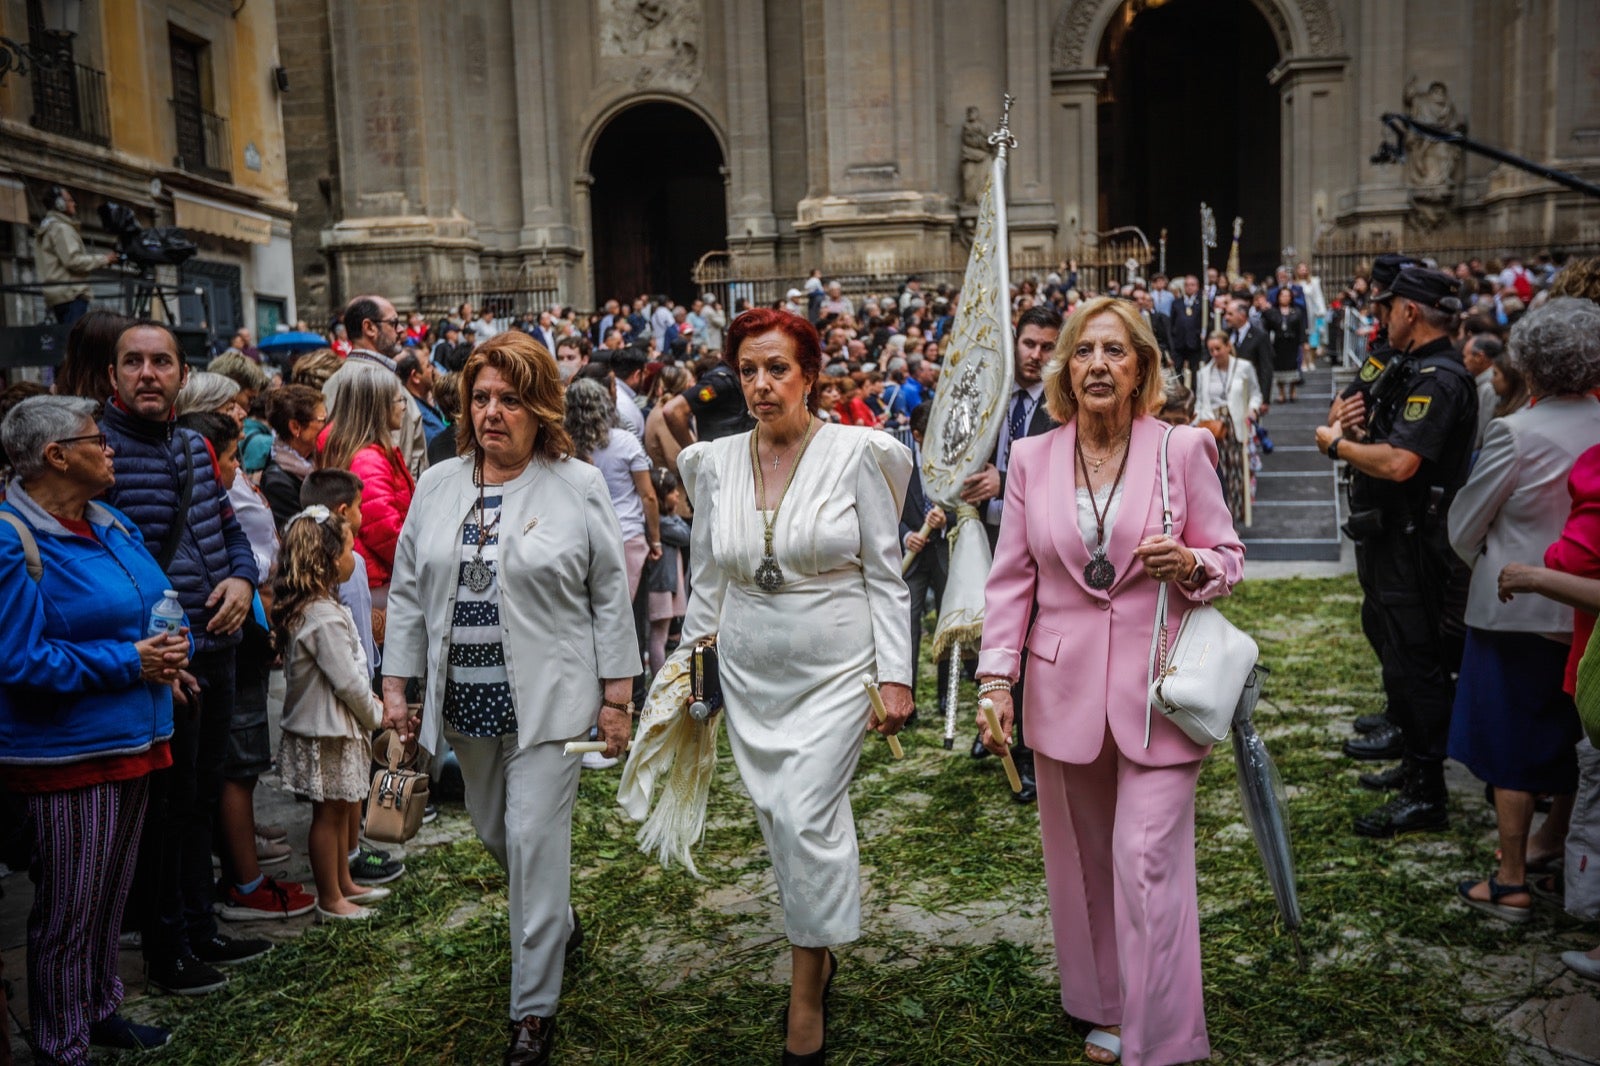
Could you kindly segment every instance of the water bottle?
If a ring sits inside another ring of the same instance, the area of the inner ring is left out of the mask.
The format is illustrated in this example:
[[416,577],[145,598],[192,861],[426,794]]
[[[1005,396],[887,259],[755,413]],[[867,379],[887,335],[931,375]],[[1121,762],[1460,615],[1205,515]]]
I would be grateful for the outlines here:
[[152,609],[147,636],[152,637],[164,635],[179,636],[184,622],[184,612],[178,599],[178,594],[173,590],[165,590],[161,601]]

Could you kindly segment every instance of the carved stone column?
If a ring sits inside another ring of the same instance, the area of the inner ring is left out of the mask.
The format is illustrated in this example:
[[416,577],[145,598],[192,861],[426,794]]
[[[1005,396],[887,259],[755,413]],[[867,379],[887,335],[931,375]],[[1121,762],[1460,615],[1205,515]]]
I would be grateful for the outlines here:
[[1071,248],[1081,236],[1099,229],[1097,100],[1109,72],[1104,66],[1082,69],[1053,71],[1051,77],[1051,144],[1058,164],[1054,171],[1055,201],[1059,220],[1058,241],[1064,250]]

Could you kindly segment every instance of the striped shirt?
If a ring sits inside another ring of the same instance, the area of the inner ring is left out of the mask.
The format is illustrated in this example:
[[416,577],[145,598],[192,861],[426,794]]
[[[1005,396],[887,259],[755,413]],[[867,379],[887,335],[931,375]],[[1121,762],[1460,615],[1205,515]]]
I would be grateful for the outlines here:
[[[459,587],[455,603],[443,708],[444,719],[456,732],[469,737],[498,737],[517,733],[515,709],[505,664],[499,608],[497,520],[501,509],[501,496],[485,496],[481,515],[476,510],[463,526],[459,562]],[[489,566],[492,576],[488,588],[478,593],[469,587],[465,579],[467,564],[478,556],[482,541],[481,560]]]

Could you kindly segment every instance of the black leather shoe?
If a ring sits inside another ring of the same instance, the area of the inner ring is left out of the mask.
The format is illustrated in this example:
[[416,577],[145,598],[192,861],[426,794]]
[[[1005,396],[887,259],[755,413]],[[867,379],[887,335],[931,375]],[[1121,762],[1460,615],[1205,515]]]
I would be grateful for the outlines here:
[[1353,729],[1357,734],[1365,735],[1386,725],[1392,725],[1386,713],[1360,715],[1353,723]]
[[554,1019],[530,1015],[520,1020],[510,1023],[510,1039],[504,1059],[505,1066],[546,1066],[550,1059],[553,1041]]
[[1441,830],[1448,827],[1447,806],[1443,799],[1410,795],[1403,791],[1399,795],[1369,814],[1354,819],[1354,830],[1358,835],[1375,838],[1390,838],[1402,833]]
[[1037,791],[1034,767],[1031,760],[1025,761],[1017,761],[1017,767],[1022,786],[1020,791],[1013,793],[1013,800],[1020,804],[1026,804],[1035,803],[1037,799]]
[[1404,742],[1400,730],[1392,725],[1386,724],[1366,734],[1346,741],[1343,745],[1342,751],[1347,757],[1364,761],[1384,761],[1401,757],[1404,753]]
[[981,732],[974,740],[970,752],[972,758],[977,759],[982,759],[988,757],[992,754],[981,742]]
[[1403,762],[1385,770],[1372,773],[1366,773],[1359,775],[1358,782],[1362,787],[1373,791],[1395,791],[1402,788],[1406,777],[1406,768]]
[[572,912],[573,926],[565,946],[565,956],[571,957],[582,949],[586,937],[578,915],[574,909]]

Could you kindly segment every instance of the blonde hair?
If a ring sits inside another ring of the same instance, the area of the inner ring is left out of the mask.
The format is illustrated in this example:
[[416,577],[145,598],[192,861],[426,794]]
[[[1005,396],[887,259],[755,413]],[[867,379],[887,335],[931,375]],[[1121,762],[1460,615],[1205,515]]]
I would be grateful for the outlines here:
[[380,372],[360,372],[343,379],[332,408],[328,413],[330,428],[317,464],[321,468],[349,469],[355,454],[369,445],[376,444],[387,454],[393,452],[393,432],[390,427],[390,414],[396,398],[405,396],[399,379],[391,374]]
[[295,359],[290,374],[290,383],[306,385],[320,391],[325,383],[343,364],[343,359],[329,347],[308,352]]
[[1047,412],[1059,423],[1064,424],[1075,418],[1078,411],[1078,401],[1072,390],[1067,364],[1090,321],[1104,313],[1119,319],[1142,366],[1133,415],[1153,415],[1161,412],[1165,397],[1160,352],[1155,337],[1133,304],[1115,297],[1098,297],[1080,304],[1064,321],[1056,346],[1043,369],[1044,395]]

